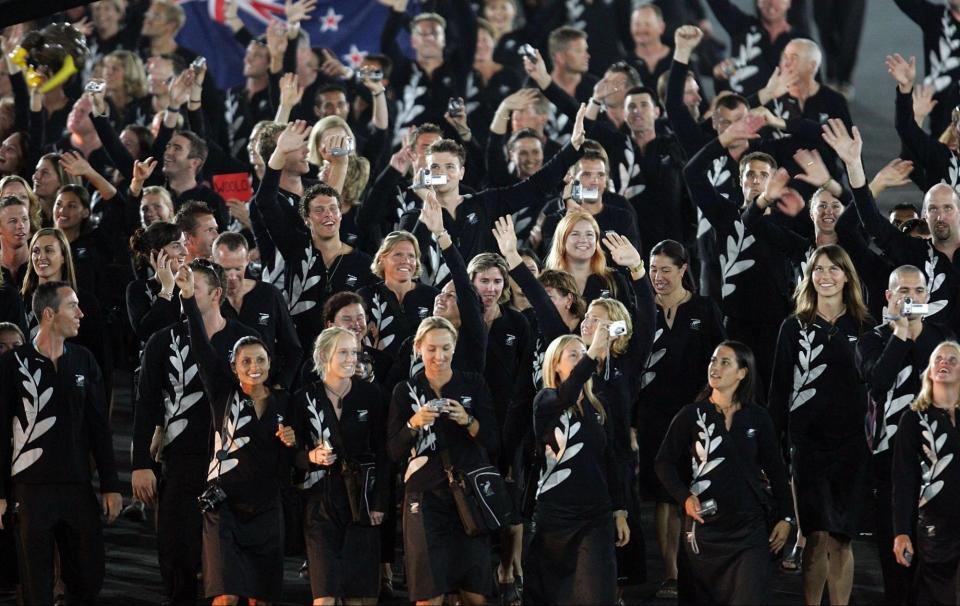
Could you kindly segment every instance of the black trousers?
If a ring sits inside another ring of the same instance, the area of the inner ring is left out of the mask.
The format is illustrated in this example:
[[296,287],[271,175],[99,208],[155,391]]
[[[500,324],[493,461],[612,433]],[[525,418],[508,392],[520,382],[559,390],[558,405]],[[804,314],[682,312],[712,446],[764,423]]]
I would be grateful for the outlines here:
[[19,484],[13,488],[17,505],[16,539],[24,604],[53,604],[54,550],[59,548],[61,576],[66,587],[67,604],[94,604],[101,588],[105,571],[103,538],[99,503],[91,487],[85,484]]
[[828,82],[846,84],[851,82],[856,63],[865,14],[866,0],[814,0],[813,6],[814,18],[818,29],[825,67],[825,75]]
[[202,537],[202,518],[197,499],[206,486],[206,457],[196,457],[183,457],[165,464],[159,490],[158,519],[157,531],[159,566],[166,593],[172,604],[196,604],[199,586],[197,576],[201,569]]
[[892,549],[894,539],[892,501],[891,462],[892,455],[890,450],[874,455],[873,462],[875,484],[877,527],[876,533],[878,552],[884,584],[884,603],[893,606],[900,606],[908,604],[916,566],[904,567],[897,563]]

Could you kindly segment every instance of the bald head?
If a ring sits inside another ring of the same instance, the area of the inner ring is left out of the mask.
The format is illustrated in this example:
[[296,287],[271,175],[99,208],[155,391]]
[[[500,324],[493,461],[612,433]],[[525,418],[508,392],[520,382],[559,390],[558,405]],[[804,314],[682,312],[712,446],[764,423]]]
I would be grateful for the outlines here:
[[889,276],[888,285],[889,290],[895,292],[901,284],[916,282],[926,287],[926,276],[920,269],[912,265],[906,264],[898,267],[891,272]]
[[952,186],[943,183],[932,186],[926,193],[923,202],[923,213],[935,243],[944,243],[954,241],[960,237],[960,213],[957,208],[960,204],[960,199]]

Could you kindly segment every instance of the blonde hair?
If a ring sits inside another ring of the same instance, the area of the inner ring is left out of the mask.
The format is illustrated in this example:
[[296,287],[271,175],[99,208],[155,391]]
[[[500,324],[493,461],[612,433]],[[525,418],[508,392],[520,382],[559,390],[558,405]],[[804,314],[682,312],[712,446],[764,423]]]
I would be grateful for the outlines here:
[[593,300],[588,307],[587,314],[592,307],[602,307],[606,312],[610,321],[624,321],[627,329],[626,333],[612,340],[611,345],[611,352],[618,356],[623,354],[628,350],[633,329],[631,316],[625,306],[618,300],[606,297]]
[[342,337],[348,337],[355,343],[357,336],[351,331],[341,327],[334,326],[325,329],[318,335],[315,341],[312,357],[314,365],[314,370],[321,378],[325,378],[326,368],[326,363],[330,360],[335,349],[338,341]]
[[509,283],[509,267],[503,257],[498,254],[486,252],[478,254],[471,259],[467,268],[468,276],[472,282],[477,273],[483,272],[494,268],[499,270],[504,280],[504,286],[500,297],[497,302],[498,305],[506,303],[511,300],[511,291]]
[[598,275],[604,280],[608,288],[615,297],[618,293],[612,271],[607,267],[606,258],[602,250],[601,242],[602,232],[595,218],[586,211],[578,210],[567,213],[559,222],[555,230],[549,253],[545,262],[545,267],[549,269],[558,269],[570,272],[566,257],[566,241],[576,224],[581,221],[587,221],[595,232],[597,238],[595,251],[590,261],[590,267],[591,273]]
[[120,49],[109,53],[103,60],[115,60],[119,62],[123,72],[123,85],[125,93],[136,100],[148,95],[145,69],[142,61],[138,55],[130,51]]
[[22,184],[27,194],[28,202],[28,216],[31,228],[31,233],[34,233],[42,227],[41,207],[40,202],[31,185],[25,178],[19,175],[8,175],[0,178],[0,196],[3,196],[2,191],[9,183],[14,182]]
[[362,194],[367,185],[370,175],[370,164],[368,159],[362,156],[359,156],[354,153],[348,156],[347,170],[344,183],[341,194],[343,199],[342,202],[346,202],[352,205],[356,205],[360,203]]
[[421,252],[417,238],[409,232],[401,230],[390,232],[385,238],[384,238],[372,261],[370,268],[371,272],[379,278],[384,279],[384,273],[383,258],[391,252],[395,246],[403,242],[407,242],[412,243],[416,257],[416,266],[413,277],[414,279],[420,277],[422,268],[420,260]]
[[947,347],[952,348],[959,357],[960,355],[960,343],[953,340],[941,342],[931,353],[928,360],[928,364],[922,375],[921,389],[916,399],[911,406],[912,410],[919,412],[925,411],[933,405],[933,383],[930,378],[930,374],[934,364],[935,357],[940,349]]
[[[577,335],[568,334],[558,337],[551,342],[544,355],[543,366],[543,383],[546,388],[558,389],[562,382],[556,370],[565,349],[571,344],[576,342],[585,347],[583,340]],[[606,421],[606,413],[602,404],[593,392],[592,378],[586,381],[583,390],[584,395],[593,407],[600,415],[602,420]],[[585,414],[579,400],[576,406],[581,415]]]
[[447,330],[452,336],[455,343],[458,337],[458,331],[450,321],[445,318],[438,316],[430,316],[423,319],[418,327],[414,337],[413,345],[415,352],[418,350],[423,340],[430,331],[439,329]]
[[170,217],[172,219],[176,213],[171,195],[165,187],[157,185],[152,185],[143,188],[141,192],[141,200],[148,195],[157,195],[162,199],[164,203],[171,210]]
[[[59,228],[42,228],[35,233],[31,239],[29,246],[31,257],[33,248],[41,237],[54,237],[59,244],[63,261],[60,271],[60,276],[57,280],[67,282],[74,291],[78,291],[75,269],[70,245],[64,233]],[[28,261],[21,291],[21,296],[28,299],[39,284],[39,278],[33,265],[32,258]]]
[[[320,149],[324,133],[328,130],[333,128],[340,127],[345,131],[346,135],[356,140],[353,131],[346,121],[338,116],[332,115],[321,119],[314,124],[311,130],[308,141],[308,154],[307,159],[309,163],[318,166],[323,166],[324,160],[320,153]],[[354,156],[355,152],[349,155]],[[263,158],[266,161],[270,158]]]
[[819,247],[812,254],[804,270],[803,278],[795,292],[795,310],[794,314],[803,324],[808,325],[814,321],[817,315],[817,307],[818,295],[815,289],[812,277],[816,261],[821,256],[825,256],[833,263],[840,267],[847,279],[843,289],[842,297],[848,311],[860,325],[869,319],[869,312],[864,302],[859,276],[848,254],[839,246],[830,244]]

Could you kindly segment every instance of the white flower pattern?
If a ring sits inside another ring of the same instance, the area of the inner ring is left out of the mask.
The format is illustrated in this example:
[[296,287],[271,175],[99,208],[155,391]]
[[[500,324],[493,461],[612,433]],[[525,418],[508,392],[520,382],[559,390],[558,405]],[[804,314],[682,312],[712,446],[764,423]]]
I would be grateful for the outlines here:
[[693,473],[691,482],[690,491],[693,495],[698,496],[708,489],[711,484],[711,480],[705,477],[724,461],[724,457],[711,458],[711,455],[722,442],[722,436],[715,435],[716,427],[714,423],[707,424],[707,419],[705,413],[697,408],[697,424],[700,429],[698,433],[698,440],[694,443],[695,455],[691,459]]
[[581,426],[581,422],[573,420],[572,412],[568,409],[558,418],[558,426],[554,428],[554,438],[557,444],[556,451],[548,442],[545,446],[544,451],[545,459],[544,468],[540,473],[536,495],[537,497],[562,483],[571,475],[572,471],[568,468],[561,468],[561,466],[568,462],[579,453],[583,446],[583,442],[571,443],[572,438],[577,434]]
[[15,476],[39,460],[44,450],[40,447],[27,448],[28,446],[50,430],[56,422],[56,415],[39,420],[42,412],[50,401],[53,391],[53,386],[41,390],[42,367],[38,367],[32,372],[28,360],[18,353],[14,355],[18,365],[18,371],[25,377],[21,384],[29,396],[21,397],[25,418],[22,423],[17,417],[13,418],[13,441],[11,476]]

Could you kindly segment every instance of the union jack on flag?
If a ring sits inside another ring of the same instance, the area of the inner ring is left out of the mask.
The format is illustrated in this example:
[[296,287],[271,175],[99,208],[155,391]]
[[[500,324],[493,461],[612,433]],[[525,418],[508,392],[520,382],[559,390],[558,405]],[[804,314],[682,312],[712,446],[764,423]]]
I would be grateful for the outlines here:
[[[358,66],[367,54],[379,51],[379,37],[388,9],[375,0],[325,0],[319,2],[308,20],[300,25],[309,35],[312,46],[332,49],[347,66]],[[178,43],[207,58],[208,68],[218,86],[223,89],[243,83],[242,68],[244,50],[224,23],[225,0],[177,0],[187,15],[186,23],[178,36]],[[273,19],[283,21],[285,17],[283,0],[237,0],[240,17],[248,30],[256,36],[262,34]]]

